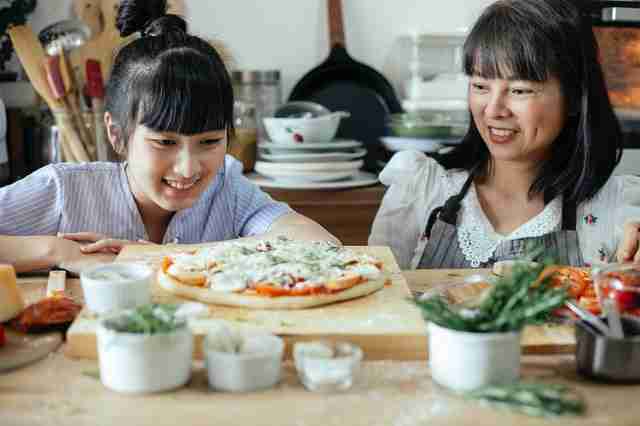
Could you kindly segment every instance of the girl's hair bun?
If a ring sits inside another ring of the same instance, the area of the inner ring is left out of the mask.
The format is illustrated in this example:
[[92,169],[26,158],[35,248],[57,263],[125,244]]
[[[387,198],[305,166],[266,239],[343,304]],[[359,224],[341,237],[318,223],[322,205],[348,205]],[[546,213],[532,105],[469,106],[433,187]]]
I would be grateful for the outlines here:
[[180,30],[186,33],[186,23],[183,19],[176,15],[166,15],[167,7],[167,0],[122,0],[119,6],[116,22],[116,26],[122,37],[126,37],[136,32],[140,32],[144,35],[157,35],[174,30]]

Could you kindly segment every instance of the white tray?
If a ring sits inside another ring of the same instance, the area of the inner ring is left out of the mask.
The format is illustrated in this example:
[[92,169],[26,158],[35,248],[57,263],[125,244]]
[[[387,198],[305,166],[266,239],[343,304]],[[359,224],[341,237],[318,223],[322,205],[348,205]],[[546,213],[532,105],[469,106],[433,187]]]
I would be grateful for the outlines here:
[[339,181],[327,182],[300,182],[276,180],[264,177],[255,173],[247,175],[248,179],[259,186],[269,188],[290,189],[313,190],[321,190],[344,189],[356,187],[369,186],[378,183],[378,179],[376,175],[360,171],[349,179]]

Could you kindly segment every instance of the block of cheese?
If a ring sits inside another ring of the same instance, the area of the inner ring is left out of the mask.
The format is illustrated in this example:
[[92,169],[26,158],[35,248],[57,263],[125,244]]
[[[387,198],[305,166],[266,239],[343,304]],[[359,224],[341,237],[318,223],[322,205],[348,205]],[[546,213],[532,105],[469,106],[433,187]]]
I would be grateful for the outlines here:
[[25,304],[16,282],[16,275],[13,266],[5,264],[0,264],[0,322],[4,322],[17,316],[24,308]]

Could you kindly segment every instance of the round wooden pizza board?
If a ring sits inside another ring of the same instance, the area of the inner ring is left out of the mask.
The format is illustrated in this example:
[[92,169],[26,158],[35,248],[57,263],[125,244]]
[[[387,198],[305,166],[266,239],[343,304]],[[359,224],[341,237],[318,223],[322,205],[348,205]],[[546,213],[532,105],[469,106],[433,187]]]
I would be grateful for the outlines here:
[[62,334],[59,332],[43,334],[27,334],[18,332],[5,328],[6,338],[6,344],[0,348],[0,372],[18,368],[36,361],[42,359],[61,345],[62,341]]

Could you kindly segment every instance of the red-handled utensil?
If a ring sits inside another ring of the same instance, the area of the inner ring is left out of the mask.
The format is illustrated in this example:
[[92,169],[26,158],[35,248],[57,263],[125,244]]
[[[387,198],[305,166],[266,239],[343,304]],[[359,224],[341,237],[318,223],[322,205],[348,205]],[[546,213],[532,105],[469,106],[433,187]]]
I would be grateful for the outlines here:
[[70,107],[66,98],[66,91],[60,67],[60,59],[58,55],[46,57],[45,66],[47,80],[54,99],[61,103],[60,113],[57,118],[65,137],[64,139],[69,143],[68,149],[65,153],[71,153],[75,160],[86,162],[91,161],[85,149],[81,139],[74,125]]
[[103,100],[105,95],[105,91],[100,62],[94,59],[88,59],[86,63],[87,91],[90,98],[95,122],[97,157],[98,161],[110,161],[110,147],[106,137],[103,118],[104,112],[104,107]]

